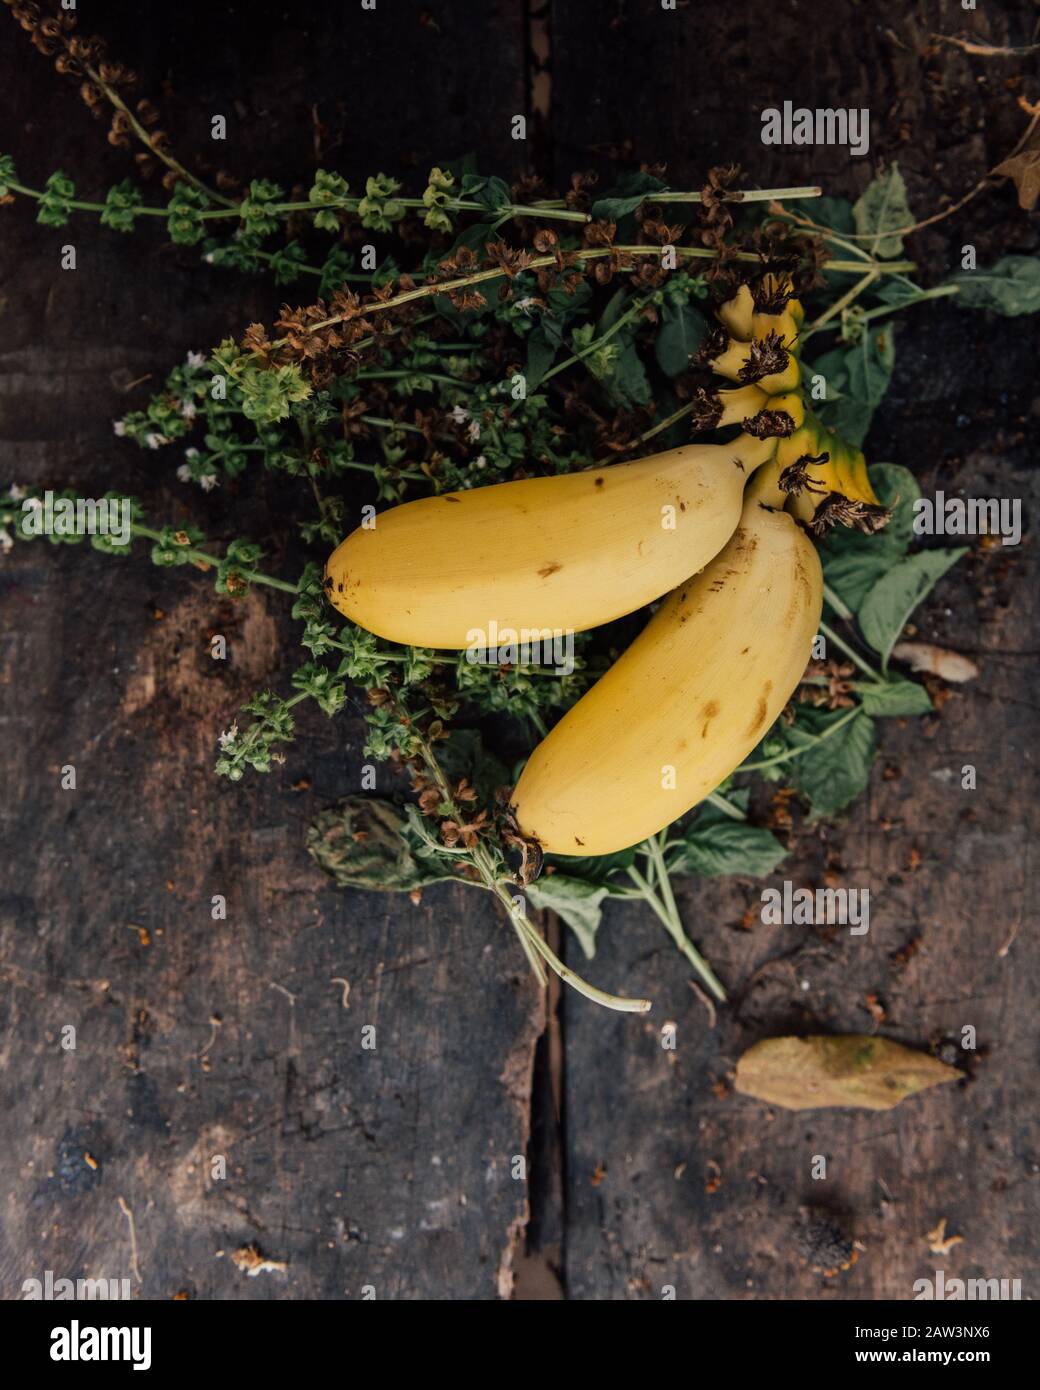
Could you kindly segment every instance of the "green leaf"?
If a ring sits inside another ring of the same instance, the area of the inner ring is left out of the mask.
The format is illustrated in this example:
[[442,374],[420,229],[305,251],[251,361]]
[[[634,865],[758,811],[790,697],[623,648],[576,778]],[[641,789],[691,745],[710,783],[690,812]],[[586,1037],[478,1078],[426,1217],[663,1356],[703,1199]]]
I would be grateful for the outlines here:
[[555,911],[575,933],[587,958],[591,959],[595,951],[595,936],[602,919],[602,903],[610,894],[610,888],[602,885],[598,886],[585,880],[555,873],[526,886],[523,891],[528,900],[539,910]]
[[454,728],[445,742],[438,744],[437,759],[449,782],[455,783],[464,776],[477,792],[477,807],[491,805],[497,788],[510,785],[511,779],[508,769],[500,760],[485,749],[479,731]]
[[528,392],[533,391],[540,383],[555,359],[560,340],[557,335],[556,341],[550,340],[543,322],[534,328],[528,336],[527,345],[526,380]]
[[493,176],[489,178],[469,174],[462,177],[460,198],[465,201],[475,201],[489,211],[496,212],[512,204],[512,198],[509,185],[499,177]]
[[814,222],[838,233],[851,233],[856,230],[852,206],[846,198],[822,197],[813,201],[811,207],[811,217]]
[[623,409],[630,410],[637,406],[648,404],[652,398],[652,392],[644,364],[632,340],[626,338],[623,329],[608,346],[617,346],[609,375],[601,378],[601,384],[612,401]]
[[606,884],[612,876],[623,873],[637,861],[637,847],[633,846],[621,851],[601,856],[576,856],[546,855],[546,866],[556,866],[556,870],[570,878],[580,878],[595,885]]
[[894,679],[881,684],[864,682],[859,692],[864,712],[873,717],[917,716],[932,712],[932,702],[924,686],[906,679]]
[[692,355],[698,351],[708,332],[708,323],[702,314],[688,304],[676,304],[666,298],[663,306],[661,323],[655,339],[655,353],[658,364],[667,376],[674,377],[687,370]]
[[814,371],[824,370],[829,385],[840,392],[839,398],[821,402],[818,416],[827,426],[858,447],[863,444],[875,410],[888,388],[894,363],[894,333],[891,325],[887,324],[863,331],[857,342],[844,353],[843,371],[836,372],[835,353],[829,353],[814,366]]
[[858,610],[858,620],[864,639],[879,653],[886,668],[892,649],[910,615],[942,576],[968,550],[962,547],[949,550],[933,550],[921,552],[902,561],[889,570],[871,589]]
[[893,163],[885,172],[877,176],[853,206],[853,215],[857,233],[863,236],[870,236],[874,239],[865,249],[882,258],[891,258],[900,255],[903,249],[903,237],[896,234],[896,229],[912,225],[915,219],[908,205],[905,184],[897,163]]
[[[868,784],[876,743],[876,725],[867,714],[857,712],[839,731],[804,752],[791,763],[794,785],[810,800],[812,821],[831,816],[843,809],[859,796]],[[816,732],[821,732],[847,716],[846,711],[831,715],[820,722]]]
[[668,867],[671,872],[711,876],[726,875],[767,876],[786,856],[788,851],[768,829],[752,826],[727,817],[709,818],[702,812],[683,835],[681,845],[669,852]]
[[450,858],[420,858],[406,837],[408,823],[402,810],[392,803],[380,798],[351,795],[319,814],[310,825],[307,835],[308,852],[320,868],[332,877],[339,886],[379,891],[406,891],[453,877]]
[[870,537],[850,528],[835,529],[829,533],[820,548],[826,582],[852,610],[856,611],[871,588],[905,553],[913,537],[913,506],[920,494],[914,475],[899,465],[880,463],[870,467],[869,474],[872,485],[881,503],[892,511],[891,519],[883,530]]
[[17,177],[12,155],[0,155],[0,198],[6,198],[10,192],[9,183],[17,181]]
[[628,172],[620,178],[617,186],[604,197],[593,204],[591,211],[593,218],[617,221],[637,208],[651,193],[665,190],[667,185],[656,177],[644,172]]
[[867,331],[847,354],[848,391],[855,397],[874,407],[879,404],[888,388],[895,360],[893,328],[890,324]]
[[848,379],[847,348],[837,347],[824,354],[812,364],[804,363],[804,375],[808,380],[817,375],[824,377],[826,394],[820,405],[821,410],[826,401],[836,400],[846,392]]
[[954,302],[968,308],[992,310],[1005,316],[1015,316],[1040,311],[1040,257],[1020,255],[1004,256],[990,268],[960,272],[950,277],[945,283],[959,285],[960,291]]

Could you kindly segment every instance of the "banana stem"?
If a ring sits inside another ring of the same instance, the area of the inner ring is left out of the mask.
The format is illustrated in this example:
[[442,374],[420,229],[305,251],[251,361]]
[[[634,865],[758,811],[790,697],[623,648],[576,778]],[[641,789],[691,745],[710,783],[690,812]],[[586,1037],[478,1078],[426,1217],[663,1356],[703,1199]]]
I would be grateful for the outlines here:
[[778,511],[784,509],[787,499],[779,485],[779,480],[782,469],[779,463],[774,458],[760,465],[745,490],[745,498],[757,500],[763,505]]

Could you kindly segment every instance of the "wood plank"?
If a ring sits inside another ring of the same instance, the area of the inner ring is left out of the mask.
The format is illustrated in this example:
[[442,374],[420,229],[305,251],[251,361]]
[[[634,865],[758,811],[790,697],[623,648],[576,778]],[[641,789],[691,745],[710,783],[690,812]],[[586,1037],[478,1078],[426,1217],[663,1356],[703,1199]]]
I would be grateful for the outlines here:
[[[490,906],[458,887],[430,890],[422,902],[331,890],[304,853],[305,826],[319,808],[360,785],[362,723],[354,709],[334,724],[307,713],[284,768],[233,787],[212,777],[216,736],[255,688],[286,683],[298,641],[285,596],[260,592],[233,608],[193,572],[153,569],[144,550],[128,562],[42,542],[20,547],[0,565],[5,622],[0,688],[5,754],[2,816],[5,870],[0,906],[0,1035],[3,1039],[3,1290],[16,1297],[26,1277],[132,1277],[125,1201],[135,1220],[141,1297],[356,1298],[370,1285],[379,1298],[491,1298],[506,1291],[527,1199],[508,1162],[527,1148],[529,1080],[541,1011],[516,942]],[[228,167],[242,176],[305,177],[317,161],[358,181],[381,167],[421,182],[427,168],[479,140],[498,164],[513,153],[507,118],[523,106],[522,11],[496,0],[477,35],[464,4],[438,4],[433,25],[419,22],[423,6],[325,7],[284,29],[243,22],[244,9],[215,28],[212,5],[181,6],[141,28],[139,5],[111,4],[100,19],[114,55],[140,69],[145,93],[169,85],[168,126],[184,159],[209,156],[209,114],[229,112]],[[62,231],[39,229],[25,204],[5,209],[0,418],[5,473],[22,482],[133,490],[155,519],[188,514],[218,541],[238,531],[255,537],[290,575],[303,558],[279,526],[292,486],[248,477],[208,501],[173,482],[170,462],[113,440],[111,419],[140,404],[174,361],[276,311],[286,292],[209,268],[150,229],[127,239],[81,219]],[[70,87],[4,19],[5,91],[20,120],[10,150],[27,182],[64,167],[90,197],[132,171],[130,154],[109,148]],[[249,1278],[232,1265],[231,1252],[253,1241],[288,1270]],[[208,632],[228,635],[229,661],[209,660]],[[59,246],[77,245],[78,270],[59,271]],[[60,790],[59,768],[76,766],[77,790]],[[211,919],[211,895],[227,897],[227,921]],[[327,129],[316,153],[311,102]],[[361,1049],[363,1026],[376,1027],[376,1050]],[[62,1029],[76,1028],[76,1051],[61,1050]],[[212,1178],[213,1156],[226,1156],[227,1178]]]
[[[797,927],[740,927],[763,885],[729,880],[685,884],[680,903],[691,933],[736,996],[712,1029],[672,946],[647,911],[615,909],[591,966],[569,942],[567,956],[600,985],[655,999],[649,1019],[607,1018],[578,998],[565,996],[566,1285],[571,1299],[659,1298],[667,1284],[682,1298],[913,1298],[913,1281],[944,1267],[948,1276],[1037,1279],[1036,1249],[1021,1235],[1037,1222],[1037,1135],[1030,1053],[1040,961],[1026,930],[1036,896],[1036,558],[1026,546],[972,556],[917,618],[922,636],[976,656],[983,674],[952,698],[935,721],[884,722],[882,752],[869,793],[840,823],[801,837],[798,854],[773,881],[819,886],[828,850],[841,855],[843,885],[870,888],[874,915],[867,938]],[[579,0],[554,0],[552,122],[558,181],[574,168],[605,167],[609,157],[667,163],[673,185],[698,187],[709,164],[739,161],[761,187],[820,181],[829,193],[857,197],[881,159],[898,158],[919,216],[964,193],[1013,144],[1022,121],[1003,83],[1025,69],[1008,59],[998,68],[946,48],[926,51],[932,30],[961,31],[960,10],[905,5],[889,26],[860,4],[718,7],[609,4],[592,19]],[[926,489],[1023,498],[1027,518],[1039,499],[1028,435],[1035,412],[1036,322],[993,320],[937,306],[899,320],[896,382],[873,427],[868,456],[913,466]],[[885,1005],[884,1034],[923,1047],[976,1026],[980,1040],[974,1080],[912,1099],[891,1113],[775,1111],[730,1090],[739,1053],[760,1037],[787,1032],[870,1032],[869,992]],[[870,158],[857,160],[834,148],[768,150],[760,143],[760,109],[794,97],[804,106],[869,105],[873,119]],[[909,246],[935,282],[958,265],[962,242],[977,244],[980,264],[1031,239],[1010,189],[915,238]],[[828,1212],[863,1250],[849,1272],[827,1280],[804,1265],[799,1240],[803,1206]],[[993,43],[1028,43],[1030,7],[1018,4],[971,14],[971,32]],[[940,1258],[923,1237],[943,1217],[964,1242]],[[659,1030],[666,1020],[678,1024],[678,1050],[662,1050]],[[960,767],[977,764],[979,790],[960,791]],[[828,1179],[814,1182],[809,1165],[817,1153],[828,1158]],[[905,967],[892,959],[912,939],[922,945]]]

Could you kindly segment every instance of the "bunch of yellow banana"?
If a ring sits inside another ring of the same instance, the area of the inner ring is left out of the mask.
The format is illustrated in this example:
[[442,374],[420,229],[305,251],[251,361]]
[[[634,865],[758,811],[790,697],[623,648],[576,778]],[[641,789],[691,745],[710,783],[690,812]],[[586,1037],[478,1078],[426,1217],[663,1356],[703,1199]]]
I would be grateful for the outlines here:
[[703,428],[742,427],[732,443],[687,445],[637,462],[453,493],[399,505],[350,535],[329,558],[325,582],[330,601],[351,620],[393,642],[440,648],[484,647],[483,634],[511,632],[521,642],[596,627],[667,595],[639,638],[536,747],[515,789],[512,811],[521,834],[553,854],[602,855],[636,844],[671,823],[726,779],[767,732],[798,684],[810,657],[822,606],[822,571],[816,551],[799,523],[814,528],[827,508],[861,524],[879,512],[862,455],[825,430],[805,406],[797,347],[803,311],[785,280],[766,274],[753,292],[746,284],[718,311],[723,328],[701,355],[701,363],[736,385],[699,397],[695,422]]

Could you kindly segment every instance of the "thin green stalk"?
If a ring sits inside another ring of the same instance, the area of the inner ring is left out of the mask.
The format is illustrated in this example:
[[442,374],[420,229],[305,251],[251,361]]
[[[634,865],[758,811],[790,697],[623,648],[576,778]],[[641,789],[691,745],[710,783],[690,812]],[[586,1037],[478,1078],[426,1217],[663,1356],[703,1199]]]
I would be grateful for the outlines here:
[[862,714],[862,706],[856,705],[823,732],[813,737],[812,741],[800,747],[786,750],[772,757],[755,762],[742,764],[735,772],[741,773],[759,771],[783,764],[818,746],[829,739],[850,721]]
[[838,616],[845,620],[853,620],[854,614],[837,594],[825,581],[823,591],[825,600]]
[[651,1009],[652,1001],[645,999],[630,999],[606,993],[591,985],[561,962],[544,940],[525,919],[518,918],[533,947],[560,978],[581,994],[600,1005],[618,1012],[645,1013]]
[[875,265],[844,294],[835,301],[806,329],[801,332],[799,336],[803,344],[817,332],[856,300],[879,277],[880,269]]
[[721,794],[713,791],[703,798],[729,817],[738,821],[746,821],[746,814]]
[[640,313],[649,301],[650,295],[640,298],[621,315],[610,328],[579,351],[555,365],[542,376],[541,383],[543,384],[572,365],[590,355],[614,336]]
[[820,631],[824,634],[828,642],[831,642],[847,655],[861,671],[877,683],[884,683],[884,678],[876,671],[837,633],[821,620],[819,624]]
[[[677,911],[673,914],[658,897],[653,887],[633,865],[627,869],[628,875],[639,891],[639,896],[647,902],[682,953],[694,967],[720,1000],[725,1003],[725,992],[709,967],[687,938],[678,917]],[[650,841],[639,847],[644,850]]]
[[[316,332],[362,313],[382,313],[429,296],[449,294],[453,291],[503,278],[508,274],[504,268],[494,267],[448,281],[436,281],[396,295],[379,305],[365,304],[350,314],[336,314],[308,326],[308,332]],[[665,248],[659,245],[621,245],[614,247],[585,248],[572,254],[577,259],[587,261],[605,258],[617,253],[639,255],[661,256]],[[915,263],[908,261],[894,261],[874,266],[871,274],[894,274],[914,270]],[[695,259],[715,259],[716,253],[712,248],[676,246],[674,250],[677,256]],[[526,269],[535,270],[556,265],[555,255],[534,257]],[[860,274],[863,265],[832,261],[827,263],[830,270],[850,270]],[[735,252],[735,259],[757,264],[761,259],[756,252]],[[371,338],[351,345],[356,349],[370,342]],[[283,346],[288,339],[283,338],[275,341],[272,346]]]
[[377,379],[391,379],[410,378],[420,376],[430,380],[458,387],[465,390],[475,390],[475,384],[449,376],[430,372],[424,369],[420,368],[413,370],[387,370],[365,371],[357,373],[353,380]]
[[[787,188],[740,190],[724,193],[723,198],[724,202],[747,203],[761,201],[790,201],[822,197],[822,188],[818,186],[802,186]],[[669,192],[647,194],[645,201],[656,203],[685,202],[698,203],[704,201],[701,193],[667,191]]]
[[[259,571],[245,568],[236,564],[233,569],[246,580],[294,594],[299,594],[299,586]],[[184,554],[191,560],[198,563],[216,567],[221,563],[220,558],[190,546],[178,548],[179,552]],[[139,523],[131,523],[130,530],[133,535],[159,542],[164,539],[160,532]]]
[[711,991],[720,1002],[726,1002],[726,991],[708,963],[695,948],[685,932],[674,895],[659,836],[652,836],[645,843],[651,860],[654,864],[660,889],[667,912],[673,925],[671,929],[676,943],[685,956],[698,971]]
[[134,133],[152,155],[215,202],[231,206],[234,201],[211,189],[170,154],[154,143],[153,138],[139,120],[133,110],[125,103],[116,90],[105,81],[99,72],[88,63],[84,63],[82,67],[91,80],[103,92],[110,103],[124,115]]

